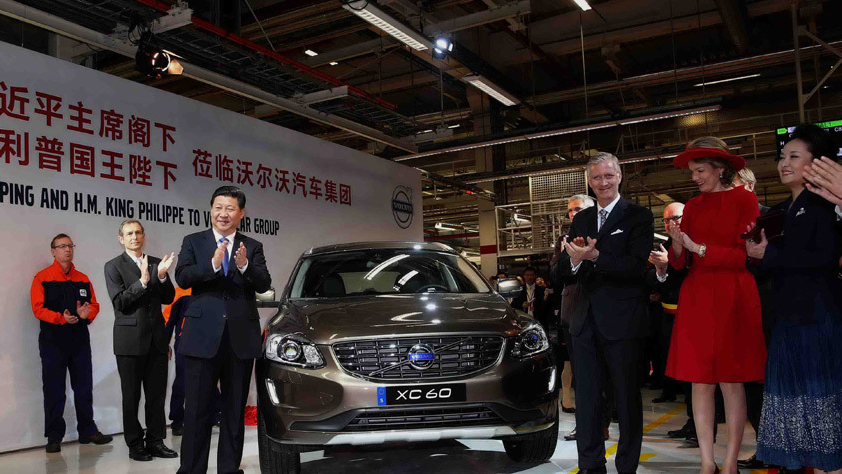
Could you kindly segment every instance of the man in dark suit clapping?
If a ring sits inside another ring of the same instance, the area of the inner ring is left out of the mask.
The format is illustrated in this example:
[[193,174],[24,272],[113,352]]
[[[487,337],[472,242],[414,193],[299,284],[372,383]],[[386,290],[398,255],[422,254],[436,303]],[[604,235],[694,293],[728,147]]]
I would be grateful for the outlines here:
[[642,405],[640,389],[640,367],[644,338],[648,335],[647,296],[644,280],[647,261],[653,244],[654,220],[651,211],[619,197],[619,187],[622,177],[618,159],[609,153],[596,153],[587,164],[588,183],[597,197],[597,206],[583,210],[575,216],[564,249],[554,270],[558,280],[575,274],[581,296],[571,310],[571,333],[573,337],[574,366],[577,400],[577,445],[580,469],[583,474],[606,473],[602,422],[603,367],[599,358],[604,357],[614,390],[620,425],[620,438],[616,464],[619,473],[635,473],[638,465],[642,439]]
[[[166,436],[166,425],[164,409],[167,381],[167,363],[169,346],[161,306],[171,303],[174,297],[174,286],[167,273],[174,259],[174,254],[166,255],[161,259],[144,254],[145,231],[142,225],[138,220],[128,219],[120,224],[118,239],[126,250],[105,264],[105,275],[108,293],[114,308],[115,318],[113,335],[114,339],[114,350],[121,382],[124,436],[129,449],[129,458],[138,461],[150,461],[152,457],[175,458],[178,454],[164,445],[163,441]],[[147,425],[146,436],[137,416],[142,387],[145,398],[145,418]]]
[[215,191],[211,199],[211,229],[189,235],[184,238],[176,269],[176,279],[180,287],[192,289],[190,305],[185,311],[179,350],[184,357],[185,374],[185,417],[179,474],[204,474],[207,470],[214,409],[211,393],[219,382],[223,401],[218,449],[217,472],[221,474],[239,473],[244,441],[244,414],[254,359],[261,356],[262,346],[260,325],[255,294],[267,291],[271,283],[261,243],[238,232],[237,228],[245,214],[246,196],[238,187],[224,185]]

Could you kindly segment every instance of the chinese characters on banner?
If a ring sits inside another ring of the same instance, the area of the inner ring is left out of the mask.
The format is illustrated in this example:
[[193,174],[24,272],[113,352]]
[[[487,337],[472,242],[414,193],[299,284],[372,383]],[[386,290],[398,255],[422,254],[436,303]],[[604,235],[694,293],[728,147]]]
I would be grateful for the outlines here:
[[[168,148],[176,142],[177,127],[133,115],[128,116],[113,109],[95,111],[85,106],[82,101],[66,103],[62,97],[0,81],[0,117],[6,116],[20,123],[20,128],[0,128],[0,165],[36,166],[43,172],[67,173],[123,182],[138,186],[161,187],[165,190],[178,181],[179,164],[159,158],[170,153]],[[340,205],[352,205],[352,191],[350,186],[325,177],[309,176],[294,170],[289,170],[258,163],[198,148],[193,150],[192,163],[194,176],[235,184],[239,186],[269,190],[303,199],[312,199]],[[48,128],[62,127],[81,136],[88,135],[138,148],[136,153],[126,153],[87,145],[46,135],[31,136],[26,126],[32,120],[42,120]]]

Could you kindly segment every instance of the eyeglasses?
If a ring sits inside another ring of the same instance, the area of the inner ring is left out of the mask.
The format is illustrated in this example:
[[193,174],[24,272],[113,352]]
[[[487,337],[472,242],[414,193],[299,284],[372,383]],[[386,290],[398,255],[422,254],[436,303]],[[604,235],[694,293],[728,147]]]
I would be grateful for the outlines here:
[[671,217],[667,218],[664,218],[665,223],[666,222],[670,222],[671,221],[675,223],[677,223],[681,220],[683,216],[682,215],[679,215]]
[[60,250],[69,249],[73,249],[77,246],[73,244],[61,244],[63,245],[58,245],[51,247],[54,249],[62,249]]

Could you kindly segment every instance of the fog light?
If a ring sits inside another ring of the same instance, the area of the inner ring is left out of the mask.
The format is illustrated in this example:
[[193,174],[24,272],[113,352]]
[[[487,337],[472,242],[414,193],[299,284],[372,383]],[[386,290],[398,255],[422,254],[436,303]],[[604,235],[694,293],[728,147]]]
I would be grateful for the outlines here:
[[268,394],[271,401],[276,406],[280,404],[280,401],[276,391],[274,381],[270,379],[265,379]]
[[554,389],[556,385],[556,379],[557,373],[556,368],[553,368],[553,369],[550,376],[550,380],[548,386],[548,392],[552,392]]

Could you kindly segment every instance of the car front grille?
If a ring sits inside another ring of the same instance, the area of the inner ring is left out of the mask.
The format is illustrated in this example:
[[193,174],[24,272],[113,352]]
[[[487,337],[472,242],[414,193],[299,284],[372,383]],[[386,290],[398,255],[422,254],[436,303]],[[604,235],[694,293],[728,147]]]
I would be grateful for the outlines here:
[[413,429],[458,427],[481,426],[491,426],[504,424],[503,420],[493,411],[482,405],[463,405],[456,406],[433,408],[388,408],[368,409],[359,414],[345,427],[344,431],[367,431]]
[[[427,337],[356,341],[334,344],[333,349],[335,356],[344,370],[354,375],[376,380],[402,380],[446,378],[463,376],[484,370],[494,365],[498,359],[505,345],[504,338],[497,336],[460,336],[443,338]],[[413,365],[407,360],[410,349],[417,345],[425,345],[434,349],[435,355],[430,366],[423,369]]]

